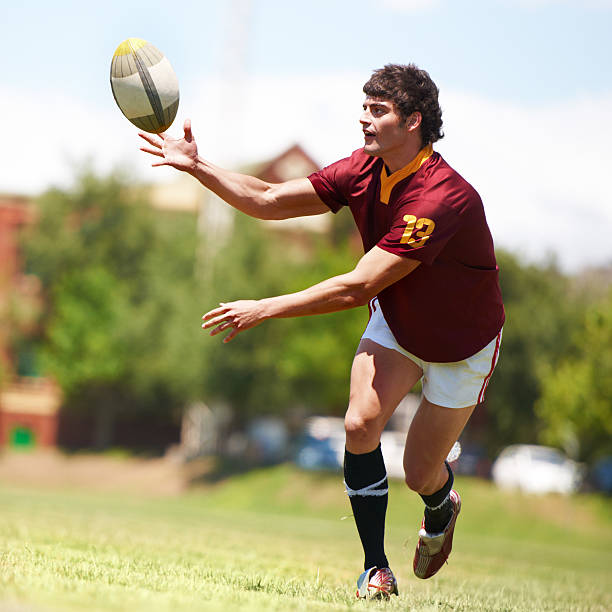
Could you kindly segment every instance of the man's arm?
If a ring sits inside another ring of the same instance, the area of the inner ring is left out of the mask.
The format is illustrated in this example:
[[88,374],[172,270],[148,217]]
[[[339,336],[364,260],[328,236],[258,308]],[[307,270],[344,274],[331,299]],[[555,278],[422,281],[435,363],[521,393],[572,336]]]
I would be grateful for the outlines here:
[[362,257],[355,268],[350,272],[326,280],[300,292],[257,300],[243,300],[222,304],[204,315],[202,328],[206,329],[213,328],[210,334],[215,335],[229,328],[234,328],[224,339],[227,343],[240,332],[256,326],[268,318],[286,318],[334,312],[364,305],[386,287],[397,281],[414,270],[421,262],[391,253],[375,246]]
[[305,178],[293,180],[278,184],[268,183],[257,178],[229,171],[215,166],[199,157],[196,143],[192,135],[190,120],[186,120],[184,126],[184,137],[177,140],[161,133],[158,137],[140,131],[139,136],[147,142],[149,146],[143,146],[140,150],[163,159],[151,165],[156,166],[170,166],[190,174],[233,207],[253,217],[261,219],[283,219],[302,216],[321,214],[330,210],[319,198],[309,180]]

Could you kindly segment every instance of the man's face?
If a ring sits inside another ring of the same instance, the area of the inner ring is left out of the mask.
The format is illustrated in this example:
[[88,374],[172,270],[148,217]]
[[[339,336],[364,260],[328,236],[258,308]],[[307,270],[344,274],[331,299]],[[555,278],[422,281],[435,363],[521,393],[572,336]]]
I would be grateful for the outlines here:
[[410,120],[406,121],[401,118],[391,101],[367,96],[363,105],[363,112],[360,119],[364,135],[364,152],[373,156],[384,157],[395,152],[405,146],[408,138],[413,130]]

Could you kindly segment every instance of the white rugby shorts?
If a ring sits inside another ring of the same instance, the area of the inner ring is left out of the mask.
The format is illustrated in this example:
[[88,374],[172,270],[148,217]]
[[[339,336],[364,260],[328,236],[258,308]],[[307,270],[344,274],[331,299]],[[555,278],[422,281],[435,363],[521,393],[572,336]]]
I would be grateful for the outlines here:
[[427,362],[410,353],[400,346],[387,324],[377,299],[375,297],[370,303],[371,317],[362,338],[370,340],[384,347],[397,351],[410,359],[423,370],[422,384],[424,397],[429,401],[437,405],[450,408],[461,408],[477,404],[483,401],[486,389],[498,359],[503,330],[485,347],[470,357],[458,362],[440,363]]

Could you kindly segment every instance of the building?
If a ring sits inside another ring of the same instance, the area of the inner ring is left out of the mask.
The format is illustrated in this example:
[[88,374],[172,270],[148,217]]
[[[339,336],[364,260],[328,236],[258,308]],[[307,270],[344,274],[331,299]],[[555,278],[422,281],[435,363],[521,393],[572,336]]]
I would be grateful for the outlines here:
[[8,373],[11,369],[14,359],[10,353],[11,333],[11,315],[12,303],[16,288],[22,284],[23,278],[22,267],[19,254],[18,241],[19,230],[34,219],[33,209],[28,199],[22,196],[6,195],[0,195],[0,372]]
[[42,447],[54,447],[57,441],[58,421],[61,402],[61,393],[58,387],[51,381],[45,378],[22,378],[14,380],[3,388],[0,394],[0,446],[15,449],[30,449]]
[[58,414],[61,401],[59,389],[48,379],[32,377],[19,377],[19,357],[12,352],[12,342],[16,329],[21,326],[23,313],[19,311],[30,307],[39,297],[39,284],[35,278],[24,274],[19,251],[18,235],[22,228],[35,220],[35,212],[30,200],[22,196],[0,195],[0,368],[2,387],[0,393],[0,446],[19,448],[47,447],[55,445],[58,425]]

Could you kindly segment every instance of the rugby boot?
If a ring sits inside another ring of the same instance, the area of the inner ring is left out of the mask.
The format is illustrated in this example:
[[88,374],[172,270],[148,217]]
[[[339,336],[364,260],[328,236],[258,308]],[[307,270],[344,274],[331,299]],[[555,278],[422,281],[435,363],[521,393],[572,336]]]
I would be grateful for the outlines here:
[[398,595],[398,591],[397,582],[392,571],[388,568],[380,568],[373,567],[363,572],[358,578],[357,585],[356,597],[362,599],[389,599],[391,595]]
[[455,524],[461,508],[461,499],[459,495],[455,490],[451,490],[449,495],[453,508],[453,514],[446,527],[442,533],[429,534],[425,529],[425,521],[423,519],[419,535],[419,541],[417,545],[413,562],[413,567],[415,575],[420,578],[425,579],[432,577],[442,566],[446,562],[451,551]]

